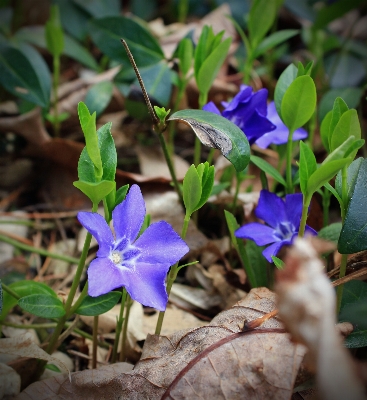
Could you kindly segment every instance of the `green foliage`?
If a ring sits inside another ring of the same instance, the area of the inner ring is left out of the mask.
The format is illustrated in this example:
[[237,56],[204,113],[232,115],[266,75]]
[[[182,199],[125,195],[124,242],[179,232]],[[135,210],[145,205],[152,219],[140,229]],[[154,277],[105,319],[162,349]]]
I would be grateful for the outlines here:
[[[357,177],[352,176],[350,182],[350,187],[354,186],[354,191],[348,194],[350,197],[349,205],[342,230],[340,236],[338,244],[338,251],[342,254],[349,254],[358,252],[367,249],[367,209],[365,206],[365,200],[367,197],[367,189],[366,185],[367,179],[367,159],[364,159],[360,164]],[[356,184],[352,184],[354,180]]]
[[221,42],[224,32],[223,31],[214,36],[212,28],[207,26],[204,26],[195,50],[194,61],[194,72],[197,85],[201,94],[207,94],[209,91],[215,78],[227,55],[232,39],[228,38]]
[[307,194],[307,188],[309,179],[312,175],[317,169],[317,164],[315,156],[310,148],[305,143],[301,141],[300,144],[300,150],[299,171],[299,175],[300,185],[302,193]]
[[271,257],[273,261],[275,266],[279,269],[283,269],[285,267],[285,263],[282,260],[275,256],[273,256]]
[[261,0],[253,0],[252,3],[248,19],[249,40],[251,45],[251,49],[255,49],[262,40],[275,21],[277,10],[277,5],[275,1]]
[[303,75],[296,78],[289,86],[285,92],[281,104],[281,117],[284,123],[289,129],[292,132],[305,124],[311,117],[314,112],[316,105],[316,87],[311,77],[307,75]]
[[[43,283],[37,282],[30,280],[22,280],[20,281],[14,282],[9,285],[9,288],[13,290],[18,296],[23,297],[36,294],[40,294],[45,295],[52,296],[56,298],[56,294],[50,287]],[[12,308],[17,304],[17,300],[6,292],[4,292],[3,299],[3,308],[0,320],[4,319]]]
[[[354,191],[355,186],[357,179],[359,171],[359,170],[364,159],[360,156],[359,158],[355,160],[348,166],[347,173],[347,194],[348,204],[344,205],[347,207]],[[342,176],[341,172],[339,172],[336,177],[335,182],[335,189],[339,196],[342,197]]]
[[60,57],[64,49],[64,41],[63,30],[60,22],[59,9],[57,5],[51,5],[50,13],[50,17],[45,26],[45,34],[47,47],[50,53],[55,57]]
[[98,204],[111,192],[115,189],[116,183],[113,181],[108,181],[104,180],[99,182],[93,183],[88,182],[78,181],[73,182],[73,185],[83,192],[92,202],[94,204]]
[[89,88],[85,98],[85,104],[87,108],[93,114],[95,111],[97,118],[103,112],[110,102],[112,97],[113,89],[113,83],[109,81],[103,81],[94,85]]
[[322,228],[318,233],[318,238],[333,242],[337,244],[340,234],[342,227],[342,223],[340,222],[336,222]]
[[281,174],[280,175],[279,171],[266,161],[263,159],[257,156],[251,155],[250,158],[251,162],[254,164],[263,171],[268,174],[273,178],[279,183],[280,183],[284,186],[286,186],[286,184],[285,180]]
[[282,73],[279,78],[277,82],[274,94],[274,100],[277,112],[280,117],[281,117],[281,106],[284,95],[291,83],[296,79],[297,75],[297,71],[298,71],[294,64],[290,64]]
[[185,38],[180,41],[178,48],[179,69],[183,76],[184,77],[186,77],[192,65],[193,59],[193,54],[194,52],[193,47],[192,40],[188,38]]
[[121,292],[112,291],[106,294],[96,297],[86,296],[80,305],[75,311],[76,314],[88,316],[96,316],[104,313],[108,311],[117,304],[121,296]]
[[211,194],[214,182],[214,166],[210,166],[207,162],[196,167],[195,165],[191,165],[186,174],[183,181],[183,200],[185,205],[186,211],[186,215],[191,216],[193,212],[197,211],[199,209],[206,203],[208,199]]
[[48,318],[59,318],[66,314],[62,302],[56,297],[50,295],[42,294],[33,294],[28,296],[23,297],[18,301],[18,305],[24,310],[39,317]]
[[243,171],[248,165],[250,158],[250,149],[248,141],[242,130],[225,118],[216,114],[200,110],[181,110],[171,115],[168,120],[179,120],[185,123],[191,127],[201,142],[205,145],[214,148],[218,148],[227,159],[233,164],[237,171]]
[[298,34],[300,30],[290,29],[285,30],[281,30],[273,33],[265,38],[261,42],[254,50],[252,55],[254,59],[266,53],[269,50],[274,48],[285,41]]

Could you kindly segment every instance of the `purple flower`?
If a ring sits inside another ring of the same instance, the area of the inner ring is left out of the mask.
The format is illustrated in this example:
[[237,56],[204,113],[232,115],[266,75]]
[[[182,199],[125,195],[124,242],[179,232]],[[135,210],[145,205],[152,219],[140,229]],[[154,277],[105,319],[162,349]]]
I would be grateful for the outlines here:
[[144,305],[153,307],[161,311],[165,310],[168,298],[165,286],[165,279],[170,266],[174,264],[190,250],[185,243],[167,222],[161,221],[154,223],[148,227],[140,237],[136,239],[142,226],[146,212],[145,205],[140,189],[137,185],[133,185],[124,201],[115,208],[112,214],[115,234],[114,236],[104,218],[97,213],[87,212],[79,212],[77,217],[80,222],[96,239],[99,245],[96,259],[91,262],[87,272],[88,276],[88,294],[93,297],[105,294],[116,288],[124,286],[131,297]]
[[[267,117],[276,127],[276,129],[270,132],[266,133],[257,139],[255,143],[260,147],[264,149],[268,147],[271,143],[272,144],[278,145],[287,143],[289,134],[289,130],[282,121],[277,112],[274,101],[273,101],[268,105],[267,112]],[[308,134],[306,130],[302,128],[300,128],[294,131],[292,141],[299,140],[307,138]]]
[[268,89],[261,89],[253,94],[251,86],[241,85],[240,92],[233,98],[231,102],[222,102],[222,104],[225,108],[221,115],[220,112],[213,102],[210,102],[203,107],[203,110],[213,112],[226,118],[235,124],[245,133],[250,144],[252,144],[264,134],[277,128],[267,117],[267,101]]
[[[286,195],[284,201],[275,194],[263,189],[260,194],[258,205],[255,211],[256,216],[260,219],[264,220],[268,225],[257,223],[249,223],[241,227],[235,231],[235,236],[241,238],[254,240],[257,245],[261,246],[271,244],[262,253],[269,262],[272,262],[272,256],[276,256],[282,246],[291,244],[293,240],[298,234],[302,211],[302,193]],[[316,231],[306,225],[305,233],[317,235]]]

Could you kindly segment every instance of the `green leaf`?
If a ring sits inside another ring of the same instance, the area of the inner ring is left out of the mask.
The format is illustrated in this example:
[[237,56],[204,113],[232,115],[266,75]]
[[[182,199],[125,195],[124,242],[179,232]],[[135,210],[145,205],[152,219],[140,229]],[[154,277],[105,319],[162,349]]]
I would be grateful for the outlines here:
[[[44,108],[48,107],[50,93],[48,85],[48,92],[47,89],[46,82],[49,81],[49,73],[41,79],[34,66],[34,62],[40,63],[39,60],[40,57],[34,49],[26,51],[26,52],[3,43],[0,43],[0,66],[1,70],[0,77],[0,84],[11,93],[28,101]],[[47,80],[43,83],[42,79]],[[32,58],[36,56],[36,60]]]
[[204,61],[200,67],[200,70],[198,71],[197,80],[196,80],[200,93],[208,93],[211,87],[213,82],[217,75],[219,70],[227,56],[227,55],[232,39],[228,38],[220,43],[210,54]]
[[234,232],[240,227],[236,220],[236,219],[232,213],[226,210],[224,210],[226,220],[231,239],[231,241],[239,256],[242,264],[246,273],[247,277],[252,288],[259,287],[256,274],[255,274],[250,260],[247,255],[245,247],[243,240],[235,236]]
[[333,108],[332,111],[329,129],[329,148],[330,146],[330,142],[335,128],[339,121],[341,117],[345,112],[349,110],[349,109],[347,105],[342,98],[338,97],[337,97],[334,102]]
[[[208,55],[207,53],[206,46],[210,45],[214,35],[212,31],[212,28],[206,25],[203,28],[198,41],[197,45],[195,49],[194,58],[194,72],[196,81],[198,81],[198,74],[201,66],[205,59]],[[211,40],[209,40],[209,35],[211,32]]]
[[277,10],[276,1],[260,0],[253,0],[248,18],[248,22],[249,38],[251,44],[251,48],[255,49],[264,37],[273,24],[276,17]]
[[113,84],[111,81],[103,81],[94,85],[89,88],[85,98],[85,105],[90,111],[92,113],[96,112],[97,117],[103,112],[110,102],[111,98],[112,98]]
[[281,105],[281,113],[282,119],[286,126],[292,131],[293,131],[304,125],[311,117],[315,110],[316,104],[316,88],[314,82],[310,76],[307,75],[298,77],[290,84],[283,97]]
[[347,111],[342,115],[333,132],[329,142],[331,151],[340,146],[344,142],[352,135],[357,139],[361,139],[361,130],[358,117],[357,111],[353,109]]
[[86,182],[82,181],[77,181],[73,182],[73,185],[83,192],[92,202],[94,204],[98,204],[115,188],[116,184],[114,181],[108,181],[105,180],[95,183]]
[[[34,294],[43,294],[56,297],[56,294],[48,285],[30,280],[22,280],[9,284],[9,288],[13,290],[18,296],[22,297]],[[17,303],[17,299],[11,296],[6,292],[4,292],[3,299],[3,309],[0,320],[2,320],[6,317],[8,313]]]
[[[111,123],[107,123],[97,130],[98,141],[98,146],[100,149],[100,154],[102,162],[103,171],[102,180],[114,181],[115,179],[117,160],[117,155],[115,146],[111,131]],[[78,165],[78,176],[80,181],[88,182],[92,183],[97,182],[94,172],[94,167],[85,147],[81,154]]]
[[337,97],[341,97],[345,101],[349,108],[357,108],[358,105],[363,92],[362,88],[350,87],[342,88],[332,89],[325,93],[320,102],[319,107],[318,105],[319,119],[322,121],[327,113],[332,110],[334,102]]
[[202,192],[201,181],[197,171],[195,165],[191,165],[188,170],[184,178],[183,183],[183,198],[187,214],[191,215],[195,210],[200,201]]
[[338,251],[342,254],[352,254],[367,249],[367,207],[365,207],[365,201],[367,197],[367,188],[366,184],[367,180],[367,159],[364,159],[360,166],[355,184],[354,190],[351,197],[344,223],[338,243]]
[[179,120],[192,128],[199,139],[204,145],[219,149],[223,155],[232,163],[238,172],[243,171],[248,165],[250,158],[250,147],[247,139],[241,129],[225,118],[216,114],[201,110],[181,110],[170,116],[169,120]]
[[332,111],[329,111],[325,116],[323,120],[322,121],[320,128],[320,134],[322,142],[324,147],[328,153],[330,152],[329,141],[330,124],[332,117]]
[[307,187],[309,179],[312,175],[317,169],[317,164],[315,156],[313,152],[308,145],[301,141],[300,142],[300,149],[299,172],[300,186],[303,194],[306,195],[307,191]]
[[297,69],[294,64],[290,64],[282,73],[280,76],[276,85],[274,96],[274,100],[278,114],[281,118],[281,106],[283,98],[284,95],[291,83],[296,79],[297,75]]
[[[93,57],[90,52],[77,41],[72,37],[65,33],[64,34],[64,45],[63,54],[69,57],[94,70],[98,70],[99,67],[98,64]],[[35,46],[47,49],[45,37],[45,30],[44,26],[27,26],[18,30],[14,36],[14,38],[18,41],[26,42],[34,44]],[[62,8],[59,10],[62,12]]]
[[25,296],[18,300],[18,305],[24,310],[39,317],[48,318],[59,318],[66,314],[62,302],[56,297],[50,295],[42,294],[32,294],[34,295]]
[[[355,305],[362,304],[367,304],[367,283],[357,280],[352,280],[344,284],[343,297],[342,296],[341,308],[339,316],[339,321],[349,321],[350,319],[347,311],[353,310]],[[345,339],[344,343],[347,348],[356,348],[363,347],[367,346],[367,330],[365,327],[361,328],[357,325],[352,333]],[[364,320],[366,320],[366,316],[364,315]]]
[[197,210],[201,208],[207,201],[211,194],[214,183],[214,178],[215,170],[214,166],[209,166],[209,165],[206,161],[205,166],[206,166],[205,170],[203,174],[201,186],[202,190],[201,198],[197,206]]
[[89,27],[89,31],[93,41],[102,51],[105,54],[112,59],[122,63],[124,68],[132,68],[125,50],[120,41],[121,38],[126,41],[138,67],[139,68],[156,64],[164,59],[164,54],[158,42],[148,30],[140,24],[130,18],[122,16],[115,16],[96,19],[90,21]]
[[272,259],[275,266],[279,269],[283,269],[285,267],[285,263],[282,260],[275,256],[271,256]]
[[338,223],[333,223],[327,226],[322,228],[318,233],[318,238],[333,242],[337,244],[342,227],[342,223],[340,222],[336,222]]
[[261,42],[254,51],[253,54],[253,58],[256,58],[260,56],[270,49],[273,49],[280,44],[299,33],[299,30],[293,29],[288,29],[286,30],[281,30],[273,33],[267,37],[263,40]]
[[331,161],[325,164],[320,165],[320,166],[310,177],[307,184],[307,196],[310,196],[326,183],[330,181],[334,177],[338,171],[346,165],[352,161],[349,159],[343,159]]
[[121,292],[112,291],[106,294],[96,297],[92,297],[88,295],[84,298],[82,302],[75,312],[76,314],[88,316],[96,316],[105,313],[111,309],[116,305],[119,300],[121,296]]
[[192,40],[188,38],[183,38],[180,42],[178,48],[179,69],[182,74],[183,77],[186,77],[191,67],[193,59],[193,47]]
[[57,5],[51,5],[50,12],[50,16],[49,20],[45,23],[45,35],[47,47],[50,52],[54,57],[58,57],[62,54],[64,47],[64,40],[62,27],[60,22],[59,9]]
[[255,242],[251,240],[247,240],[245,247],[248,257],[251,261],[251,265],[252,265],[254,269],[254,273],[256,274],[257,283],[258,287],[269,287],[268,278],[268,263],[266,259],[262,253],[266,246],[258,246]]
[[266,161],[263,159],[257,156],[251,155],[250,158],[251,162],[257,166],[261,170],[268,174],[278,182],[282,184],[283,186],[287,186],[285,180],[281,174],[280,175],[279,171]]
[[[364,159],[360,156],[359,158],[355,160],[348,166],[347,173],[347,192],[348,204],[350,200],[354,191],[359,171],[359,170]],[[337,175],[335,181],[335,189],[341,199],[342,197],[342,175],[341,170]]]
[[346,158],[346,153],[350,153],[350,149],[353,145],[355,142],[355,138],[354,136],[350,136],[350,137],[340,144],[340,146],[334,149],[325,159],[321,164],[325,164],[331,161],[338,160],[336,159]]

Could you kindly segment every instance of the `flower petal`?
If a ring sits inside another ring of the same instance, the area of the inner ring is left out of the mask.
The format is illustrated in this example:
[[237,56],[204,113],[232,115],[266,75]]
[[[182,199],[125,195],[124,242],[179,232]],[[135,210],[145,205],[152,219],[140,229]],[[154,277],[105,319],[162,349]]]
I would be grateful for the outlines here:
[[163,312],[166,308],[168,297],[165,284],[165,279],[170,266],[167,264],[150,264],[137,262],[135,266],[135,270],[126,269],[122,271],[124,281],[124,285],[131,298],[146,306],[149,306],[157,309]]
[[88,294],[93,297],[96,297],[108,293],[112,290],[124,285],[122,274],[120,269],[108,258],[104,257],[102,258],[97,258],[92,261],[87,271],[88,279]]
[[83,226],[86,229],[95,237],[99,245],[99,249],[96,256],[102,257],[106,257],[109,253],[114,241],[114,237],[113,236],[110,228],[103,217],[99,213],[85,212],[79,212],[77,215],[78,220]]
[[138,260],[140,262],[152,264],[158,263],[159,264],[168,264],[171,266],[180,260],[182,256],[186,254],[189,250],[189,248],[186,244],[167,222],[163,221],[160,221],[149,226],[133,245],[142,252]]
[[263,224],[257,223],[252,223],[246,224],[235,231],[235,236],[239,238],[251,239],[258,245],[266,245],[280,240],[274,234],[274,229],[270,227]]
[[265,117],[267,116],[267,104],[268,90],[264,88],[263,88],[254,93],[251,100],[252,106],[256,109],[259,114]]
[[282,241],[274,243],[266,248],[262,253],[265,258],[271,263],[273,262],[271,256],[276,256],[281,248],[282,247],[287,244],[290,244],[289,241]]
[[225,107],[227,112],[231,112],[236,110],[237,107],[241,104],[246,103],[251,100],[252,90],[253,90],[251,86],[241,85],[240,91],[236,95],[232,100],[231,102],[222,102],[221,104]]
[[202,109],[205,111],[211,112],[217,114],[217,115],[221,115],[221,113],[214,103],[215,102],[210,101],[210,102],[205,105],[204,105]]
[[312,228],[310,226],[306,225],[305,228],[305,236],[310,235],[314,236],[318,235],[317,231],[316,231]]
[[258,205],[255,211],[256,216],[264,221],[273,228],[277,228],[278,224],[281,222],[289,221],[286,213],[284,201],[275,194],[266,190],[261,190]]
[[302,213],[303,199],[303,195],[300,193],[295,193],[297,194],[292,194],[286,195],[285,200],[285,208],[287,216],[287,220],[291,222],[291,223],[294,227],[295,231],[298,231],[300,223]]
[[256,111],[252,115],[246,122],[246,124],[242,127],[240,127],[246,135],[250,144],[252,144],[260,137],[266,133],[271,131],[275,129],[275,125],[271,123],[268,119]]
[[118,242],[126,237],[131,244],[137,236],[143,223],[146,211],[145,208],[145,203],[139,186],[134,184],[131,187],[124,201],[116,207],[112,213],[113,221],[116,237],[116,242]]

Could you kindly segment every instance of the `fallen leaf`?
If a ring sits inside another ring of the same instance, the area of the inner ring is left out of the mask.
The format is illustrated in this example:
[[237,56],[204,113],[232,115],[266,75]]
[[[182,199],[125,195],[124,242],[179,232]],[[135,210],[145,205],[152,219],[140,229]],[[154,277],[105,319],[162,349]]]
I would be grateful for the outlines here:
[[[34,383],[15,398],[19,400],[38,400],[41,393],[44,399],[66,400],[78,398],[99,399],[113,399],[117,398],[132,399],[160,399],[165,394],[175,390],[182,374],[188,374],[191,368],[198,368],[204,357],[215,355],[219,360],[219,364],[207,362],[202,368],[201,376],[219,369],[223,371],[227,369],[237,372],[233,384],[236,391],[231,393],[232,399],[244,399],[243,391],[257,389],[257,399],[283,399],[291,396],[296,374],[304,352],[304,347],[291,343],[276,317],[265,322],[262,329],[244,333],[240,331],[245,320],[250,320],[262,316],[275,308],[275,295],[266,288],[258,288],[252,290],[247,297],[232,308],[217,315],[208,326],[180,331],[167,336],[147,336],[141,359],[136,365],[131,373],[115,373],[107,368],[95,371],[85,371],[72,374],[71,384],[67,379],[57,379]],[[209,381],[196,392],[195,398],[223,398],[222,387],[225,383],[214,372],[215,383]],[[218,394],[213,397],[207,397],[208,389]],[[194,398],[191,396],[179,398]],[[206,385],[216,386],[210,388]]]

